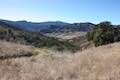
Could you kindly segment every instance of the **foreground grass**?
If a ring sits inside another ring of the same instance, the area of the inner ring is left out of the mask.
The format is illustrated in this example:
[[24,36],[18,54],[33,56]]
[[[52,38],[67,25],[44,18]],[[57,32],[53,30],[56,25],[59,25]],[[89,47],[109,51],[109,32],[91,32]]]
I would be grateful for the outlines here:
[[33,52],[34,47],[22,45],[13,43],[6,42],[4,41],[0,41],[0,59],[4,59],[13,58],[25,57],[29,57],[35,54]]
[[[34,53],[39,55],[29,57],[25,57],[8,59],[0,60],[0,80],[119,80],[120,78],[120,51],[119,46],[120,48],[120,43],[116,43],[114,44],[107,45],[105,46],[101,46],[97,48],[92,48],[88,50],[86,50],[82,52],[78,52],[75,54],[65,54],[70,52],[59,52],[51,50],[45,49],[39,49],[37,48],[32,51]],[[25,48],[22,49],[28,50],[26,48],[29,46],[25,47],[24,45]],[[23,45],[20,45],[19,48],[22,46],[23,48]],[[30,46],[28,49],[32,50],[31,49]],[[10,48],[6,49],[9,50],[9,49]],[[15,46],[14,48],[16,48]]]

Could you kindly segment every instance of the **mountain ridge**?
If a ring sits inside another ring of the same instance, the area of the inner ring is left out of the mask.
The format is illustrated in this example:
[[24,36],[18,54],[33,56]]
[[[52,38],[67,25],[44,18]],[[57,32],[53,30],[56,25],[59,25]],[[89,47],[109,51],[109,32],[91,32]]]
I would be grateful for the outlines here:
[[54,21],[40,22],[29,22],[24,20],[20,21],[14,21],[4,20],[0,19],[0,21],[5,23],[16,27],[22,29],[36,31],[40,31],[41,29],[45,29],[50,27],[52,25],[59,26],[59,27],[70,24],[65,22],[59,21]]
[[33,31],[49,32],[57,32],[62,31],[60,32],[64,31],[62,32],[69,31],[73,31],[71,32],[76,31],[83,31],[88,32],[94,25],[94,24],[89,22],[81,23],[71,23],[73,24],[69,23],[60,21],[54,21],[40,22],[29,22],[24,20],[20,21],[12,21],[0,19],[0,22],[3,22],[9,25],[22,29]]

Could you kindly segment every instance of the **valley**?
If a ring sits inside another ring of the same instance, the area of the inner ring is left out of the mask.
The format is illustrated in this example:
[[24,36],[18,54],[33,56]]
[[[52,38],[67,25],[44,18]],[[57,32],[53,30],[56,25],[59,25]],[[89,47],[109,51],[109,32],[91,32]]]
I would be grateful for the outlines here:
[[0,80],[120,80],[120,17],[120,0],[1,0],[0,3]]
[[82,25],[82,27],[75,26],[73,23],[74,26],[67,28],[50,28],[44,29],[40,31],[36,31],[17,27],[2,21],[0,23],[0,76],[0,80],[119,80],[120,72],[119,68],[120,68],[119,60],[120,58],[120,54],[119,56],[120,51],[119,47],[120,47],[119,37],[120,31],[119,26],[114,28],[114,24],[113,26],[108,22],[102,22],[98,24],[93,27],[87,29],[89,31],[86,31],[86,27],[86,25],[84,30]]

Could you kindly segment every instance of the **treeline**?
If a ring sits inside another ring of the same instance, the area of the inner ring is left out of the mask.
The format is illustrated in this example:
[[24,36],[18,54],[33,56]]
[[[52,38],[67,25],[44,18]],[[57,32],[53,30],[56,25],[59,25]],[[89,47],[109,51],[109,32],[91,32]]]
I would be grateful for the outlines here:
[[94,26],[87,34],[87,39],[90,41],[94,41],[92,42],[96,45],[94,46],[97,46],[103,45],[111,43],[118,42],[120,41],[120,27],[115,27],[115,26],[110,23],[112,22],[104,21],[106,22],[102,22]]
[[33,45],[33,46],[41,48],[41,47],[52,48],[53,48],[60,51],[67,50],[69,50],[74,52],[79,49],[75,46],[65,41],[59,41],[59,40],[55,38],[47,37],[43,35],[39,32],[35,32],[20,30],[14,29],[9,27],[1,26],[0,27],[0,40],[5,40],[10,42],[14,42],[27,45]]

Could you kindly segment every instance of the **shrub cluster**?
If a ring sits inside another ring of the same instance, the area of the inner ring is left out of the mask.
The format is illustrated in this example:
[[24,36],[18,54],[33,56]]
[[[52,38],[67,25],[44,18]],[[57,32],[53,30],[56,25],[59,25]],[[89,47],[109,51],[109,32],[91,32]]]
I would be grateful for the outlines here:
[[110,22],[106,21],[107,22],[102,22],[96,25],[94,25],[96,26],[92,28],[94,29],[90,29],[92,30],[87,33],[87,39],[90,41],[94,41],[92,42],[96,45],[94,46],[98,46],[111,43],[120,41],[120,31],[119,27],[114,27]]

